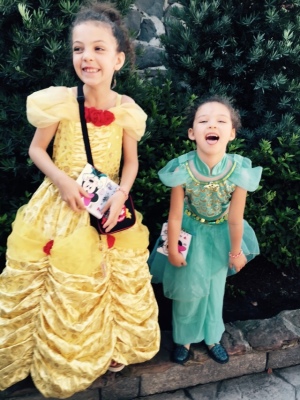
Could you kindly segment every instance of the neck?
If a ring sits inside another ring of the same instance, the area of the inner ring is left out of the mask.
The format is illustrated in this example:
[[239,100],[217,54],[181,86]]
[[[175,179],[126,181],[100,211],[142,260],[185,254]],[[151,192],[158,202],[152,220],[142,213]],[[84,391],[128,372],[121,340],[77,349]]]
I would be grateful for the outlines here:
[[116,100],[116,92],[115,92],[109,88],[105,88],[97,86],[93,87],[93,86],[84,85],[83,90],[84,90],[85,100],[85,106],[91,108],[89,107],[93,107],[100,110],[108,109],[115,106]]
[[197,154],[198,156],[201,160],[203,162],[209,167],[210,171],[222,160],[225,154],[226,153],[212,155],[204,154],[197,149]]

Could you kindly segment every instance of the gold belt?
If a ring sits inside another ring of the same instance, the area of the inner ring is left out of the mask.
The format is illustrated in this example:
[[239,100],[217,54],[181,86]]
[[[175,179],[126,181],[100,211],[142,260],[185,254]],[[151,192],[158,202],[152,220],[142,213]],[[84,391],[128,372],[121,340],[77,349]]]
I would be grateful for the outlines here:
[[186,209],[185,209],[184,213],[188,216],[201,223],[206,224],[212,225],[216,224],[220,224],[228,220],[228,213],[225,214],[225,215],[218,219],[210,221],[203,218],[202,218],[196,214]]

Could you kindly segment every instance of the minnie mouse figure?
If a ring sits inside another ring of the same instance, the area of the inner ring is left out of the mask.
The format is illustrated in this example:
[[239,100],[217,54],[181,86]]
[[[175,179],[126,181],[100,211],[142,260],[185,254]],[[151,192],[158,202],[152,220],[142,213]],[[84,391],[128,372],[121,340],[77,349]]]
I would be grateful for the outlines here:
[[85,206],[89,206],[90,202],[97,202],[99,198],[99,197],[97,193],[99,189],[98,184],[99,186],[99,180],[95,175],[91,174],[84,174],[83,177],[82,186],[85,191],[89,194],[89,197],[86,197],[82,196],[83,201]]

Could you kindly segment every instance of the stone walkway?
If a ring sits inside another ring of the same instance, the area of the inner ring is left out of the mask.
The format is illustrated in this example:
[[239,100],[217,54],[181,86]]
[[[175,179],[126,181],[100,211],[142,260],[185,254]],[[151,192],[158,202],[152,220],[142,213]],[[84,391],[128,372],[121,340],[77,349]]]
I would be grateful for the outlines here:
[[[163,332],[160,352],[149,362],[129,366],[119,373],[108,372],[94,382],[90,388],[69,398],[71,400],[183,400],[187,399],[202,400],[208,399],[237,400],[241,399],[280,400],[300,400],[300,310],[282,312],[275,317],[264,320],[239,321],[227,324],[222,340],[230,356],[229,364],[221,365],[216,363],[210,359],[203,344],[193,345],[193,358],[183,366],[170,362],[170,352],[172,348],[171,332]],[[0,394],[0,399],[18,400],[22,399],[33,400],[40,400],[45,399],[33,387],[6,391]]]
[[257,374],[253,374],[214,383],[206,384],[180,390],[170,393],[165,393],[131,399],[132,400],[300,400],[300,365],[297,366],[274,370],[271,374],[265,372]]

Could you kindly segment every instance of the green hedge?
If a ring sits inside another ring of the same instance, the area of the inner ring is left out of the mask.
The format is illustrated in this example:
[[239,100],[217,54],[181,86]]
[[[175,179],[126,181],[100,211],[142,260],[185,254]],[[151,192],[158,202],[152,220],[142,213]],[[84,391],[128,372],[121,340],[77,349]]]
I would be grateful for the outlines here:
[[[34,130],[26,120],[25,107],[26,96],[33,91],[52,85],[74,85],[77,81],[72,69],[68,46],[64,44],[68,34],[68,26],[80,2],[39,0],[23,1],[20,9],[15,1],[4,0],[0,4],[0,26],[2,34],[0,41],[1,60],[0,67],[0,119],[1,123],[0,140],[0,188],[1,192],[0,205],[0,257],[4,261],[6,241],[17,209],[26,202],[42,180],[42,176],[29,159],[27,152]],[[280,268],[299,264],[299,196],[298,191],[300,175],[299,170],[300,161],[299,144],[300,131],[297,120],[299,109],[293,116],[292,109],[274,119],[270,113],[277,114],[277,107],[265,113],[265,123],[255,125],[255,118],[247,125],[248,112],[243,104],[244,126],[238,138],[230,146],[230,150],[251,158],[254,165],[260,165],[264,168],[260,188],[254,193],[248,195],[246,218],[256,231],[263,256]],[[124,70],[118,79],[117,91],[131,95],[148,115],[146,134],[139,145],[140,171],[133,189],[136,206],[144,215],[144,221],[150,231],[151,246],[159,233],[161,224],[166,219],[169,205],[169,190],[158,180],[157,171],[171,159],[194,148],[192,143],[187,138],[187,127],[185,123],[185,110],[188,105],[193,104],[204,91],[199,92],[196,86],[178,79],[178,70],[175,65],[167,73],[153,78]],[[230,81],[225,73],[221,86],[213,85],[215,77],[211,80],[198,76],[199,87],[206,88],[210,81],[212,89],[236,97],[230,90]],[[236,75],[235,86],[239,86],[241,93],[245,92],[252,75],[247,75],[247,83],[241,74],[240,81]],[[293,104],[298,104],[299,89],[287,93]],[[118,5],[125,12],[131,2],[119,1]],[[274,94],[265,90],[265,104]],[[262,4],[278,4],[282,2],[267,1]],[[220,6],[229,2],[213,2]],[[208,2],[198,2],[201,7]],[[296,24],[294,14],[291,24]],[[295,72],[300,64],[295,62]],[[248,107],[253,111],[253,102]],[[216,70],[210,64],[211,72]],[[297,2],[289,1],[297,7]],[[295,61],[298,54],[295,48]],[[254,2],[242,2],[249,5]],[[222,73],[217,79],[222,80]]]

